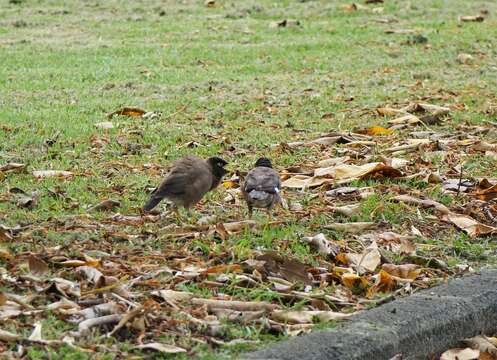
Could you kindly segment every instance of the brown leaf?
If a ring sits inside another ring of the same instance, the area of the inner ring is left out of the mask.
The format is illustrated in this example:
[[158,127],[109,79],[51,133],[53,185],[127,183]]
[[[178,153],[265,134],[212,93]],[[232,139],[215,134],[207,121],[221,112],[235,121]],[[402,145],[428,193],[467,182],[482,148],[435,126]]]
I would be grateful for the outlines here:
[[497,184],[488,188],[478,191],[473,195],[480,200],[487,201],[497,198]]
[[138,345],[134,347],[135,349],[144,350],[152,350],[157,351],[163,353],[174,354],[179,353],[183,353],[187,352],[187,350],[183,348],[172,345],[155,342],[151,342],[153,343],[150,343]]
[[474,61],[474,57],[472,55],[465,53],[459,53],[456,59],[458,63],[463,64],[470,64]]
[[83,321],[79,323],[78,327],[78,331],[74,332],[71,332],[71,335],[76,338],[85,336],[89,334],[92,327],[100,326],[109,324],[118,323],[122,319],[123,315],[119,314],[111,314],[113,315],[108,315],[95,318],[88,319]]
[[365,270],[369,272],[374,272],[381,263],[381,255],[379,252],[377,245],[373,242],[372,244],[365,249],[361,254],[353,253],[346,253],[345,257],[348,263],[355,267],[357,270],[358,274],[362,274]]
[[302,189],[316,187],[325,184],[343,184],[371,176],[380,176],[392,178],[399,177],[403,175],[400,171],[384,164],[379,162],[360,165],[342,164],[326,168],[321,168],[315,169],[313,178],[305,175],[297,175],[289,178],[282,183],[282,187]]
[[394,130],[390,129],[387,129],[381,126],[373,126],[364,130],[356,131],[359,133],[363,133],[367,135],[374,136],[383,136],[390,135],[394,133]]
[[459,349],[452,349],[448,350],[441,355],[440,360],[478,360],[480,354],[480,350],[474,350],[469,348],[461,349],[457,348]]
[[369,298],[373,298],[378,292],[382,292],[387,293],[393,291],[397,285],[397,282],[395,278],[388,273],[383,270],[379,270],[381,271],[375,276],[376,280],[374,285],[367,290],[366,297]]
[[337,254],[339,250],[339,246],[336,245],[329,241],[323,233],[320,233],[312,237],[306,237],[302,238],[302,241],[308,243],[312,246],[316,247],[318,251],[321,255],[333,257]]
[[290,188],[303,189],[315,187],[320,186],[324,184],[331,184],[335,181],[332,179],[321,177],[312,177],[304,175],[296,175],[286,180],[282,183],[282,187]]
[[224,181],[222,184],[223,187],[227,189],[238,188],[240,186],[238,181],[229,180],[228,181]]
[[13,258],[13,256],[8,249],[7,249],[0,247],[0,259],[2,259],[9,260]]
[[337,207],[329,206],[328,208],[329,210],[342,215],[349,217],[351,217],[360,213],[361,209],[361,205],[359,204],[352,204],[350,205],[346,205]]
[[223,308],[241,311],[253,311],[264,310],[271,311],[277,309],[278,305],[271,304],[266,302],[258,301],[251,301],[247,302],[241,301],[235,301],[221,300],[211,299],[193,298],[190,302],[194,305],[206,306],[208,310]]
[[398,118],[391,120],[388,121],[389,124],[394,125],[415,125],[421,123],[421,119],[414,115],[410,114],[406,114]]
[[381,108],[377,108],[376,111],[379,115],[388,116],[393,116],[405,114],[405,111],[392,108],[388,107],[379,107]]
[[28,339],[32,341],[42,341],[42,323],[38,322],[34,324],[34,328]]
[[192,297],[193,299],[193,294],[188,292],[179,291],[171,290],[160,290],[158,291],[152,292],[152,295],[159,296],[166,302],[170,305],[175,308],[178,308],[177,303],[185,301],[189,301]]
[[28,263],[30,272],[34,274],[34,275],[41,276],[48,272],[49,271],[49,267],[48,266],[44,261],[33,255],[30,255],[28,259]]
[[300,26],[300,21],[293,19],[283,19],[283,20],[272,22],[269,25],[270,28],[289,28],[296,27]]
[[147,113],[145,110],[139,108],[133,107],[124,107],[111,113],[107,115],[109,119],[116,115],[122,116],[137,117],[141,117]]
[[347,287],[351,289],[364,289],[369,288],[370,284],[367,279],[363,277],[356,274],[350,273],[345,273],[341,275],[341,277],[342,283]]
[[340,183],[352,181],[365,178],[365,177],[380,174],[385,177],[399,177],[403,174],[398,170],[379,162],[374,163],[369,163],[361,165],[344,164],[336,166],[333,171],[329,171],[328,175],[331,175],[334,179]]
[[323,322],[335,320],[339,320],[348,318],[354,314],[348,314],[330,311],[319,311],[314,310],[312,311],[308,310],[296,311],[276,310],[271,313],[271,316],[274,320],[292,324],[299,324],[312,323],[316,319]]
[[478,350],[483,353],[483,352],[493,356],[494,358],[497,357],[497,348],[490,340],[483,336],[476,336],[471,338],[465,339],[463,341],[464,344],[472,348],[473,349]]
[[7,163],[7,164],[0,166],[0,172],[6,173],[9,172],[18,172],[23,170],[26,166],[25,164],[19,163]]
[[205,276],[206,275],[210,274],[223,273],[238,272],[242,272],[241,266],[237,264],[220,264],[222,265],[215,266],[207,269],[201,272],[200,274]]
[[268,252],[260,256],[256,257],[256,260],[262,261],[264,270],[269,273],[270,276],[280,277],[286,280],[293,282],[301,281],[305,284],[311,284],[312,282],[307,271],[308,266],[295,259],[289,259],[281,256],[274,252]]
[[3,241],[8,242],[13,240],[13,238],[11,234],[10,229],[0,224],[0,241]]
[[17,341],[22,339],[22,336],[17,334],[13,333],[0,329],[0,341],[7,342],[12,342]]
[[204,2],[204,6],[209,7],[211,8],[216,6],[217,4],[215,0],[205,0]]
[[377,224],[373,222],[353,222],[351,223],[333,223],[325,225],[324,228],[343,232],[350,233],[360,233],[366,230],[369,230],[377,228],[378,224]]
[[461,16],[459,17],[459,21],[464,22],[482,22],[485,20],[484,16],[480,15],[476,15],[474,16]]
[[117,325],[114,327],[112,331],[107,334],[107,336],[111,336],[113,335],[128,323],[130,322],[137,317],[143,315],[145,309],[141,306],[131,310],[122,316]]
[[399,195],[394,197],[395,202],[396,201],[403,202],[409,204],[418,205],[424,208],[429,208],[433,207],[434,208],[438,211],[443,214],[449,214],[450,210],[444,205],[440,203],[430,199],[421,199],[417,198],[407,195]]
[[228,234],[236,233],[253,227],[257,225],[256,221],[250,220],[242,220],[244,221],[240,221],[225,223],[223,223],[224,228]]
[[467,233],[471,238],[477,237],[482,235],[497,234],[497,228],[483,224],[477,221],[471,217],[467,215],[462,215],[451,212],[443,216],[443,220],[450,222],[460,229]]
[[37,171],[33,171],[33,175],[37,178],[39,179],[47,177],[56,177],[65,178],[72,177],[74,174],[72,172],[59,170],[41,170]]
[[109,211],[121,206],[121,202],[116,200],[107,199],[102,201],[98,204],[90,208],[89,210],[108,211]]
[[40,192],[34,191],[31,196],[26,195],[22,194],[19,194],[18,197],[16,205],[21,208],[33,209],[36,205],[38,202],[40,196]]
[[390,264],[383,264],[382,269],[391,275],[404,279],[408,279],[413,280],[417,278],[421,272],[421,270],[419,266],[415,264],[404,264],[400,265]]
[[104,122],[99,122],[94,124],[95,127],[102,129],[110,129],[114,128],[114,124],[112,122],[106,121]]

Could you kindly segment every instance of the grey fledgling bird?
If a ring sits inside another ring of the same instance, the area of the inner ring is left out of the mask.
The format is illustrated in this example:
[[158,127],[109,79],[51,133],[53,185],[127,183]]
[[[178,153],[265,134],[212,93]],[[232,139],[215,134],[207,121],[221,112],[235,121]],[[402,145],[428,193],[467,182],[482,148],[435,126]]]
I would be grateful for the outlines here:
[[192,156],[186,156],[176,161],[168,174],[157,188],[151,194],[149,201],[144,205],[143,210],[147,212],[151,210],[162,200],[166,198],[173,202],[176,207],[190,208],[199,202],[205,194],[218,186],[222,178],[227,172],[224,167],[228,162],[218,157],[211,157],[205,160]]
[[282,204],[282,200],[280,196],[281,182],[278,172],[272,168],[272,165],[270,160],[266,158],[259,158],[255,164],[255,168],[249,171],[242,187],[242,194],[247,204],[250,216],[252,216],[253,208],[264,208],[268,210],[272,209],[277,204]]

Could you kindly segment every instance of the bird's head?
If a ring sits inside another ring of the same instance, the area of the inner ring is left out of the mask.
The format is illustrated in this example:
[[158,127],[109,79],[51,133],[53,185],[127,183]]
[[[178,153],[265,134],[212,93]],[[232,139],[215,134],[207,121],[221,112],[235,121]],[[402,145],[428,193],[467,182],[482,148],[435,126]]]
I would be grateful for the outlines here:
[[269,159],[265,157],[262,157],[258,159],[255,164],[256,167],[265,167],[272,168],[272,164],[270,160]]
[[210,166],[212,170],[212,172],[216,177],[221,178],[229,172],[224,168],[228,163],[224,160],[222,158],[216,157],[211,157],[207,159],[207,161]]

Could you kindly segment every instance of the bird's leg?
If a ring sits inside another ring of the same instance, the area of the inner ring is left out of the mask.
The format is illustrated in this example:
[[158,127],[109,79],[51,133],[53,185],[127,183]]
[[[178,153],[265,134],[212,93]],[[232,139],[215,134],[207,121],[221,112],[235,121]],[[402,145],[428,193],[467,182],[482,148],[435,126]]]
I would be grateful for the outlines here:
[[[190,223],[195,223],[194,214],[194,213],[190,207],[186,207],[185,210],[186,208],[186,214],[187,218]],[[193,218],[193,222],[192,220]]]
[[267,218],[267,225],[269,225],[269,223],[273,221],[273,217],[272,208],[266,208]]
[[248,204],[248,209],[249,219],[252,219],[253,213],[253,207],[249,205]]
[[176,221],[178,224],[181,223],[182,218],[181,215],[180,210],[178,206],[174,205],[172,209],[173,213],[174,213],[174,217]]

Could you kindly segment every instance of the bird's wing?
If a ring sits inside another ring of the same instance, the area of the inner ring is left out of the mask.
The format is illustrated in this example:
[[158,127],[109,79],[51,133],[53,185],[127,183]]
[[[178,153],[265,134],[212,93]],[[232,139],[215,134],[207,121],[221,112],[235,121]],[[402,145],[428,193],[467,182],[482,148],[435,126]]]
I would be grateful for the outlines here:
[[277,193],[281,187],[280,179],[278,173],[274,169],[265,167],[256,167],[249,172],[246,177],[244,187],[244,191],[248,193],[253,190],[264,191],[270,193]]
[[190,179],[187,173],[171,172],[162,182],[159,186],[154,192],[154,196],[161,197],[176,196],[174,197],[185,195],[185,184],[188,184]]
[[198,173],[202,173],[208,171],[204,161],[195,157],[187,156],[175,162],[169,173],[156,190],[154,195],[163,197],[172,196],[177,197],[186,195],[187,190],[196,180]]

